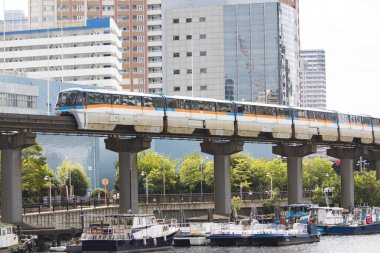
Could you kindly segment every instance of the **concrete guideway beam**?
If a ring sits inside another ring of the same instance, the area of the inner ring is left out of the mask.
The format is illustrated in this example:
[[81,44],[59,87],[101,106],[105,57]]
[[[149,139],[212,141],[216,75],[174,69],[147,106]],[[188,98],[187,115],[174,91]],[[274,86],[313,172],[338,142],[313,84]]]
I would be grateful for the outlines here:
[[18,224],[22,224],[22,179],[21,156],[21,150],[35,144],[35,134],[27,132],[28,133],[22,133],[10,135],[6,135],[4,134],[0,135],[1,163],[1,204],[1,221],[5,223]]
[[317,149],[316,145],[304,144],[306,145],[291,146],[284,144],[280,144],[280,145],[272,147],[272,152],[277,155],[284,156],[282,157],[287,157],[288,195],[288,204],[295,204],[303,202],[303,189],[302,166],[302,159],[303,157],[311,154],[316,153]]
[[373,149],[369,149],[368,152],[367,156],[366,154],[366,159],[371,161],[375,161],[376,173],[376,180],[380,180],[380,150]]
[[126,213],[130,210],[132,210],[132,213],[138,213],[138,181],[137,158],[137,153],[150,148],[151,146],[151,138],[143,137],[136,137],[138,138],[129,139],[109,138],[105,140],[106,149],[119,153],[119,202],[120,200],[119,211],[121,213]]
[[219,143],[207,141],[201,143],[201,151],[214,156],[214,213],[222,215],[229,215],[231,212],[231,178],[230,159],[230,155],[243,151],[244,142],[238,141],[232,141],[223,143]]
[[354,163],[354,159],[364,155],[368,152],[362,148],[350,148],[332,147],[331,149],[327,149],[327,155],[333,157],[337,158],[341,160],[340,164],[341,182],[341,207],[350,210],[354,207],[354,174],[353,169]]

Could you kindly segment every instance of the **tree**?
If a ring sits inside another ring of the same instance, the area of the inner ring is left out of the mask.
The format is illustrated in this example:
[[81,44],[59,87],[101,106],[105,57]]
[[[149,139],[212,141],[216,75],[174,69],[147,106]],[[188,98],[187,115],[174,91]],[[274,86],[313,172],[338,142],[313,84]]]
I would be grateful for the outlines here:
[[328,177],[336,175],[332,167],[332,163],[326,159],[318,157],[317,157],[313,159],[305,159],[303,162],[303,177],[304,187],[306,188],[313,189],[317,187],[317,186],[322,187],[322,185],[327,186],[325,187],[329,186],[323,184],[328,181]]
[[240,190],[240,187],[245,188],[245,189],[250,188],[252,181],[251,183],[250,176],[250,168],[251,168],[250,164],[252,163],[252,159],[248,154],[244,153],[239,153],[231,156],[231,168],[232,188],[235,192],[236,191]]
[[380,205],[380,182],[376,180],[376,172],[374,171],[362,170],[364,171],[355,172],[354,177],[355,203],[360,204],[365,204],[377,206]]
[[[202,175],[201,170],[205,167],[204,162],[205,162],[204,158],[200,155],[194,152],[189,155],[186,155],[183,161],[180,166],[179,173],[179,180],[181,184],[185,186],[185,188],[189,190],[190,193],[194,191],[199,184],[200,184]],[[200,167],[203,166],[203,168]]]
[[58,177],[62,183],[62,185],[65,185],[67,190],[66,194],[67,196],[68,191],[69,186],[70,188],[70,180],[74,190],[71,194],[79,196],[83,196],[87,194],[87,189],[89,188],[90,182],[89,178],[86,174],[82,165],[78,163],[74,163],[69,160],[65,159],[57,169]]
[[45,178],[47,176],[53,179],[54,173],[48,166],[46,162],[46,158],[42,154],[43,148],[38,144],[33,145],[33,146],[23,149],[21,158],[22,160],[22,185],[23,197],[28,199],[31,201],[37,201],[36,198],[41,197],[43,188],[48,188],[50,182],[46,181]]

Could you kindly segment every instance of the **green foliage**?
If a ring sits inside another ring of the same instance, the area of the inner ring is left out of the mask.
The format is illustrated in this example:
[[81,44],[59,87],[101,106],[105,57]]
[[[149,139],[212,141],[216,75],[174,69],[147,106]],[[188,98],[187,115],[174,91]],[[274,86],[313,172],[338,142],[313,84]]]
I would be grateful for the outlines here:
[[335,173],[332,167],[332,163],[329,161],[325,159],[318,157],[317,157],[313,159],[304,159],[303,164],[303,182],[304,188],[313,189],[317,187],[317,186],[321,187],[323,185],[328,186],[327,183],[329,183],[329,177],[335,175]]
[[241,204],[242,206],[241,200],[239,196],[234,196],[233,198],[232,196],[231,203],[231,208],[234,210],[239,211],[241,208]]
[[204,182],[204,177],[202,172],[201,171],[206,168],[205,167],[205,162],[204,158],[200,155],[194,152],[189,155],[186,155],[183,161],[180,166],[179,173],[179,179],[180,183],[186,187],[189,191],[190,192],[194,192],[195,188],[200,184],[201,180],[201,178]]
[[323,189],[317,186],[312,192],[312,203],[318,204],[320,206],[326,206],[326,201],[324,191]]
[[54,173],[48,166],[46,162],[46,158],[42,154],[43,149],[38,143],[32,146],[22,150],[22,184],[23,198],[37,198],[41,196],[43,188],[49,188],[50,181],[44,180],[46,176],[52,179]]
[[[91,198],[99,198],[97,197],[103,198],[105,197],[105,193],[104,189],[100,188],[95,188],[92,192],[91,194]],[[108,192],[107,195],[108,196],[109,196]]]
[[275,188],[272,193],[272,195],[270,199],[265,201],[263,205],[263,212],[266,214],[274,214],[276,208],[280,206],[280,192],[278,188]]
[[71,185],[73,186],[74,190],[73,194],[77,196],[83,196],[87,194],[87,190],[90,184],[90,181],[86,174],[82,165],[78,163],[74,163],[66,159],[61,163],[61,165],[57,167],[57,170],[59,182],[61,182],[61,186],[64,186],[69,187],[70,183],[70,178],[71,180]]
[[355,203],[360,204],[361,202],[361,204],[365,203],[369,205],[379,206],[380,204],[380,182],[376,180],[376,173],[377,172],[373,171],[364,170],[360,172],[355,172],[354,178],[355,202]]

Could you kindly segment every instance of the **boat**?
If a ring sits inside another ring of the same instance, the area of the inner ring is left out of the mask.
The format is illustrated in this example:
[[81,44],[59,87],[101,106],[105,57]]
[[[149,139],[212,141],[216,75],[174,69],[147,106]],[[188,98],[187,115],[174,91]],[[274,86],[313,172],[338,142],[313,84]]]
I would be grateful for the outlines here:
[[255,219],[249,218],[251,219],[244,219],[240,220],[238,224],[233,223],[229,223],[215,224],[211,227],[211,233],[207,237],[210,241],[210,246],[219,246],[223,247],[234,246],[246,246],[248,245],[243,236],[249,233],[246,231],[250,231],[252,226],[255,226],[259,222]]
[[32,248],[34,245],[35,241],[35,237],[31,237],[27,239],[26,238],[21,240],[20,240],[18,235],[14,233],[13,234],[13,229],[12,224],[0,223],[0,252],[15,253],[25,253],[32,252]]
[[128,252],[149,251],[164,250],[169,249],[172,245],[174,237],[178,231],[177,227],[170,224],[159,224],[153,214],[111,214],[109,215],[82,215],[84,222],[86,226],[83,231],[82,235],[80,239],[82,252]]
[[216,223],[210,222],[206,222],[204,223],[191,223],[187,225],[189,226],[184,227],[180,227],[180,231],[179,232],[174,238],[174,246],[178,247],[201,246],[206,246],[210,243],[210,239],[206,238],[211,232],[211,228]]
[[317,226],[317,232],[322,235],[327,235],[327,228],[333,226],[340,225],[344,225],[343,208],[337,207],[328,207],[312,206],[314,207],[310,207],[310,213],[308,217],[310,221],[311,222],[315,222]]
[[347,215],[344,223],[339,225],[326,226],[326,235],[356,235],[375,234],[380,233],[380,207],[362,206],[358,206],[354,208],[352,213]]
[[249,246],[284,246],[301,244],[318,242],[320,241],[320,237],[316,229],[316,225],[313,223],[294,223],[290,229],[285,226],[279,223],[277,227],[272,227],[265,229],[260,232],[256,231],[247,236],[246,236]]

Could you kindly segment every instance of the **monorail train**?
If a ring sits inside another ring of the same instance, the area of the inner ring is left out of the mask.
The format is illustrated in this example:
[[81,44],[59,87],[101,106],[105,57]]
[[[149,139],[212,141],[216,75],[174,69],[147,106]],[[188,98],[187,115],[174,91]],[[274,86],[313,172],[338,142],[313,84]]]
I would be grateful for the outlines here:
[[91,89],[72,88],[60,92],[55,110],[57,115],[71,115],[75,117],[79,129],[98,130],[128,129],[138,133],[146,133],[191,134],[199,133],[210,136],[220,136],[257,137],[281,139],[308,140],[315,140],[327,142],[342,142],[372,144],[380,144],[380,119],[368,116],[338,113],[334,111],[263,104],[248,102],[229,101],[213,99],[149,94]]

